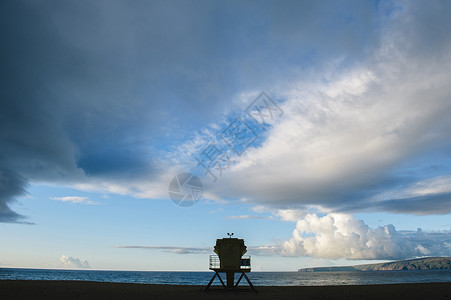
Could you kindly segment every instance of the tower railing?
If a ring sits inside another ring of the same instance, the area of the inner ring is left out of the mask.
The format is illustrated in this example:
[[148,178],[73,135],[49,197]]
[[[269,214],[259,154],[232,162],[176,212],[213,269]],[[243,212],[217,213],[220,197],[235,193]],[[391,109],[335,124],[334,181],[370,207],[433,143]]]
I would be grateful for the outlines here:
[[220,267],[220,260],[218,255],[210,255],[209,264],[209,269],[219,269]]
[[249,255],[243,255],[240,260],[240,269],[251,269],[251,256]]
[[[250,270],[251,268],[251,256],[249,255],[243,255],[240,260],[240,269],[243,270]],[[218,255],[210,255],[209,262],[209,269],[213,269],[212,270],[216,269],[220,269],[220,259]]]

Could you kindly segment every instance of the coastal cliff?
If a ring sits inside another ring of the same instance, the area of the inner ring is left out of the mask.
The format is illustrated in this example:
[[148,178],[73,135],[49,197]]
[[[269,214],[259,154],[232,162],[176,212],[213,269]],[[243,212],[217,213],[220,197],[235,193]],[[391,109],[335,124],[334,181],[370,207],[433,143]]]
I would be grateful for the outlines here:
[[430,257],[426,258],[422,258],[391,262],[384,263],[370,264],[351,266],[327,267],[305,268],[299,269],[298,272],[326,272],[349,271],[388,271],[411,270],[428,270],[447,269],[451,269],[451,257]]

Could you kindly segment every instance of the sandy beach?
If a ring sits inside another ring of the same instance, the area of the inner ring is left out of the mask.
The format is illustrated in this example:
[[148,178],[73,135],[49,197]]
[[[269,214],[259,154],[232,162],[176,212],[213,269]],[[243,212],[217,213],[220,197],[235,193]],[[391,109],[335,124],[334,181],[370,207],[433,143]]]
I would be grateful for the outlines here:
[[280,287],[261,286],[257,287],[258,293],[246,288],[237,292],[233,291],[226,291],[217,286],[206,293],[203,286],[162,285],[115,283],[88,282],[78,281],[32,281],[10,280],[0,280],[0,300],[10,299],[143,299],[263,299],[381,299],[385,300],[392,299],[451,299],[451,283],[425,283],[355,286],[290,286]]

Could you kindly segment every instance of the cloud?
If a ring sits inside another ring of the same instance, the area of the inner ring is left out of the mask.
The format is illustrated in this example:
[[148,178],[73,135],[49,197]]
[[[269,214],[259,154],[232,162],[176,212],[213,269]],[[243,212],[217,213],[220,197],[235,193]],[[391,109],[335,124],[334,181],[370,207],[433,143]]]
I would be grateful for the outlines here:
[[[140,3],[133,6],[121,1],[113,3],[68,1],[57,7],[46,1],[39,5],[27,1],[1,2],[0,25],[1,34],[11,41],[2,47],[0,81],[0,165],[9,172],[5,195],[0,200],[0,222],[17,222],[22,217],[11,209],[11,202],[24,192],[27,183],[51,182],[83,189],[160,199],[167,196],[167,184],[175,174],[194,163],[188,159],[227,120],[243,106],[245,96],[263,90],[280,102],[285,114],[264,136],[266,140],[247,151],[216,185],[207,185],[204,194],[212,199],[241,200],[278,209],[306,209],[314,205],[326,211],[351,212],[368,209],[413,214],[450,213],[447,193],[434,191],[425,195],[376,198],[388,190],[402,190],[431,178],[451,174],[450,101],[451,36],[448,12],[450,3],[434,2],[426,6],[419,2],[404,1],[348,2],[343,3],[327,2],[246,3],[233,5],[204,1],[193,7],[183,1]],[[294,220],[298,217],[287,212],[280,212],[281,219]]]
[[282,255],[297,256],[307,256],[332,259],[343,258],[356,260],[361,259],[378,260],[392,260],[426,256],[451,256],[450,240],[451,242],[451,231],[433,232],[423,232],[420,228],[416,231],[397,231],[393,225],[388,225],[373,229],[366,225],[362,220],[358,220],[349,215],[343,214],[330,214],[320,217],[315,214],[310,214],[298,221],[292,237],[283,243],[281,249]]
[[73,196],[67,196],[65,197],[50,197],[51,200],[54,200],[63,202],[80,203],[84,204],[93,205],[98,204],[98,202],[92,201],[87,197]]
[[300,219],[306,215],[306,211],[305,210],[293,209],[280,209],[275,212],[275,215],[281,218],[281,220],[286,221],[296,221]]
[[113,247],[118,248],[124,248],[139,249],[160,250],[176,254],[203,254],[208,253],[212,251],[212,248],[206,248],[186,247],[182,247],[160,246],[143,246],[123,245],[116,245]]
[[348,211],[386,211],[396,213],[409,213],[418,215],[439,214],[445,214],[449,213],[449,204],[451,197],[451,176],[438,176],[415,182],[402,188],[387,189],[380,193],[375,195],[367,203],[357,203],[351,204],[345,209]]
[[266,256],[281,255],[281,245],[276,243],[274,244],[263,245],[255,246],[248,246],[247,249],[248,250],[247,254],[252,255]]
[[[451,173],[451,122],[449,116],[451,112],[451,88],[448,84],[451,80],[451,39],[445,37],[451,27],[442,28],[436,24],[449,23],[447,16],[441,10],[439,5],[433,5],[422,12],[416,2],[403,2],[404,8],[389,17],[385,33],[378,46],[372,49],[371,56],[345,68],[340,68],[340,63],[331,63],[330,69],[317,80],[295,80],[274,91],[275,98],[287,100],[280,104],[285,113],[279,122],[275,123],[262,144],[250,148],[240,157],[233,157],[238,162],[225,173],[219,183],[208,187],[211,193],[226,199],[236,199],[277,209],[305,209],[312,206],[331,212],[381,211],[412,214],[451,214],[450,198],[448,192],[431,189],[422,195],[395,195],[393,191],[403,191],[432,179],[442,177],[448,178]],[[435,39],[431,55],[421,52],[425,47],[423,41],[438,36],[444,39]],[[426,32],[435,27],[440,33]],[[417,32],[409,25],[423,29]],[[435,23],[430,28],[425,21]]]
[[[122,245],[114,245],[115,248],[140,249],[156,250],[160,250],[171,253],[178,254],[213,254],[213,247],[186,247],[164,246],[144,246]],[[249,254],[256,255],[280,255],[281,251],[280,245],[276,244],[272,245],[248,246],[247,249]]]
[[[427,256],[451,256],[451,231],[432,231],[426,232],[419,228],[415,231],[398,231],[390,224],[372,229],[362,221],[347,214],[331,213],[321,217],[315,214],[307,214],[297,222],[291,238],[287,240],[265,245],[248,246],[247,250],[250,255],[308,257],[330,259],[371,260],[397,260]],[[213,248],[162,246],[148,246],[116,245],[115,248],[161,250],[176,254],[204,254],[213,252]]]
[[276,209],[269,207],[261,205],[257,205],[257,206],[252,207],[252,210],[258,213],[262,213],[269,212],[275,216],[280,218],[283,221],[295,222],[304,217],[307,213],[307,209]]
[[25,189],[27,184],[25,179],[15,172],[7,169],[0,168],[0,222],[17,223],[25,223],[32,224],[27,222],[22,221],[25,217],[11,210],[10,205],[16,201],[16,198],[27,194]]
[[431,214],[440,215],[448,214],[451,212],[449,206],[451,198],[451,193],[437,193],[420,196],[393,199],[380,201],[376,203],[366,205],[358,203],[336,211],[382,211],[396,213],[404,213],[418,215],[433,215]]
[[[0,15],[1,35],[10,41],[2,47],[0,82],[0,165],[23,178],[23,183],[54,183],[143,197],[160,198],[166,194],[167,179],[172,161],[168,158],[169,149],[189,141],[195,133],[207,124],[212,124],[235,108],[235,97],[248,91],[260,91],[298,73],[304,68],[325,64],[326,58],[348,53],[357,58],[365,55],[367,38],[378,39],[373,22],[377,22],[377,14],[372,3],[345,5],[333,3],[288,3],[282,6],[271,3],[243,3],[232,5],[201,0],[195,7],[183,1],[168,2],[162,1],[144,2],[131,6],[126,1],[81,3],[71,0],[55,7],[50,0],[38,4],[29,1],[1,2]],[[19,216],[7,206],[0,221],[18,220]],[[13,199],[21,195],[9,194]]]
[[273,219],[273,217],[271,216],[266,216],[268,217],[256,215],[238,215],[236,216],[228,216],[225,218],[234,219]]
[[89,269],[91,268],[89,262],[86,260],[80,260],[79,258],[75,258],[70,256],[62,255],[60,259],[60,263],[65,267],[70,268]]

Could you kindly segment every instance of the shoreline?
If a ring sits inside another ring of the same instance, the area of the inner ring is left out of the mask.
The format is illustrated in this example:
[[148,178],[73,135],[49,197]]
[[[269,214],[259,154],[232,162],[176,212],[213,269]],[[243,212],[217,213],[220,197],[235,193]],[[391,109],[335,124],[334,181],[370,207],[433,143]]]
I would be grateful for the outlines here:
[[185,300],[194,299],[302,299],[381,299],[385,300],[394,299],[451,299],[451,282],[391,284],[361,285],[315,286],[254,286],[259,293],[255,293],[246,285],[240,286],[238,291],[227,291],[216,285],[207,292],[202,291],[206,286],[194,285],[175,285],[128,283],[118,283],[83,281],[58,281],[36,280],[0,280],[0,291],[1,299],[115,299],[181,299]]

